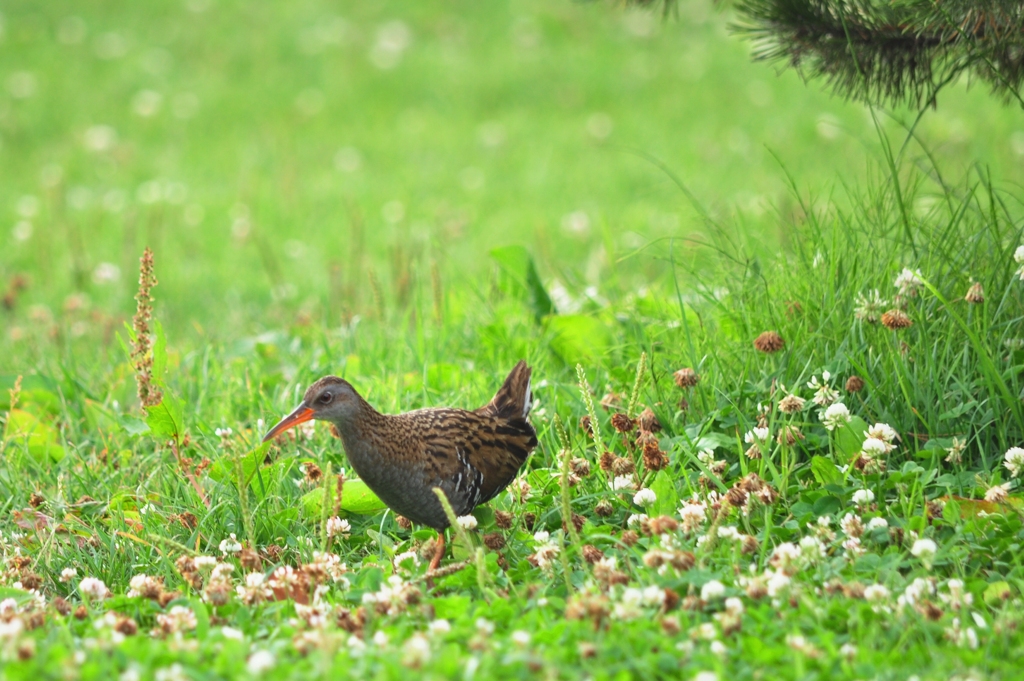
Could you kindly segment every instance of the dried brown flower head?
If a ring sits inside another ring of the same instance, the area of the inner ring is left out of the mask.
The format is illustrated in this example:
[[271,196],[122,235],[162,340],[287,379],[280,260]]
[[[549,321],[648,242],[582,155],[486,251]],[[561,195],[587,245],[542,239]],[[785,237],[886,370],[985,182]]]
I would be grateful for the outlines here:
[[53,599],[52,604],[57,613],[63,616],[67,616],[71,611],[71,605],[65,598],[57,596]]
[[37,508],[45,502],[45,498],[41,494],[37,492],[33,492],[29,498],[29,505],[33,508]]
[[653,447],[644,447],[643,454],[643,461],[645,469],[649,471],[656,471],[661,470],[668,466],[669,462],[667,454],[656,445]]
[[611,423],[616,432],[623,433],[631,432],[636,426],[636,422],[624,413],[618,412],[611,416]]
[[635,464],[633,460],[625,457],[614,457],[611,468],[613,473],[617,476],[629,475],[635,472]]
[[495,524],[501,529],[510,529],[513,524],[514,518],[512,514],[505,511],[497,510],[495,513]]
[[785,345],[784,339],[775,331],[765,331],[758,336],[754,341],[754,347],[759,351],[765,353],[775,353],[781,351]]
[[673,374],[673,377],[677,386],[684,389],[696,386],[700,380],[700,376],[690,367],[680,369]]
[[249,548],[243,548],[238,555],[240,563],[243,567],[250,571],[258,571],[262,569],[262,560],[257,552]]
[[580,429],[584,431],[588,436],[593,437],[593,431],[589,415],[585,415],[580,418],[579,425]]
[[645,524],[645,529],[649,529],[649,532],[653,535],[659,535],[678,530],[679,524],[677,520],[670,516],[659,516],[651,519]]
[[593,564],[604,558],[604,553],[599,549],[593,545],[587,544],[582,547],[582,554],[585,561],[590,564]]
[[805,439],[803,434],[797,426],[788,425],[781,428],[776,441],[781,445],[792,446],[798,441]]
[[595,506],[594,511],[598,516],[605,517],[611,516],[615,509],[609,500],[600,500]]
[[622,401],[622,397],[620,394],[613,392],[609,392],[602,397],[599,405],[607,411],[620,406]]
[[964,298],[965,301],[971,304],[980,304],[984,302],[984,293],[982,284],[979,282],[974,282],[969,288]]
[[532,532],[536,523],[536,514],[531,512],[525,512],[522,517],[524,526],[527,530]]
[[581,478],[589,475],[591,471],[590,462],[583,458],[575,457],[570,462],[570,471]]
[[505,546],[506,541],[503,535],[499,533],[488,533],[483,536],[483,542],[487,548],[496,551],[501,549]]
[[661,431],[662,426],[659,420],[651,408],[648,407],[639,415],[638,420],[641,430],[653,433]]
[[881,318],[882,324],[891,330],[898,330],[910,327],[913,323],[907,314],[901,310],[894,308],[884,313]]
[[622,543],[629,547],[633,546],[638,542],[640,537],[638,533],[632,530],[624,530],[621,535],[620,540],[621,538]]
[[396,515],[395,517],[396,523],[400,529],[407,531],[412,528],[412,524],[410,520],[404,516]]
[[599,458],[599,467],[606,472],[610,472],[616,459],[615,455],[609,451],[604,451]]
[[851,375],[846,382],[845,387],[846,391],[850,393],[857,393],[863,390],[865,386],[864,380],[860,377],[856,375]]
[[125,636],[134,636],[138,631],[138,626],[135,620],[126,616],[118,619],[115,623],[114,630]]
[[323,477],[323,473],[319,466],[311,461],[304,464],[304,474],[306,482],[313,484],[317,484]]

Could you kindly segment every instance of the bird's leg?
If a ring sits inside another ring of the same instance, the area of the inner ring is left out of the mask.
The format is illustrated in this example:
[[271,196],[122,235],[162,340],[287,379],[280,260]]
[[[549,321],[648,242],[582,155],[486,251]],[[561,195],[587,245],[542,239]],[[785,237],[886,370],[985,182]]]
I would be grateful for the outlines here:
[[439,529],[436,545],[435,553],[429,565],[429,571],[433,571],[437,569],[445,552],[445,540],[443,531]]

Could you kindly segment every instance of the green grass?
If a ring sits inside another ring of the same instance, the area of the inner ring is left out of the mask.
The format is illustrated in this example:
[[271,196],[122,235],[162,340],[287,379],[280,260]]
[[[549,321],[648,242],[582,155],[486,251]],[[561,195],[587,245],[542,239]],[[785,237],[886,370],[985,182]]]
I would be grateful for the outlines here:
[[[1021,503],[1003,453],[1024,443],[1021,283],[1013,253],[1021,241],[1019,112],[959,86],[945,94],[904,151],[900,120],[839,101],[746,59],[747,46],[725,35],[729,16],[695,3],[666,25],[595,3],[352,7],[339,23],[323,2],[271,7],[188,3],[5,5],[0,46],[0,214],[21,228],[0,230],[0,276],[27,282],[10,300],[0,339],[0,551],[0,663],[6,678],[238,678],[273,655],[268,677],[353,676],[679,678],[894,679],[1015,679],[1022,621]],[[520,357],[533,364],[539,446],[511,490],[477,511],[478,528],[453,539],[445,565],[467,564],[426,588],[423,564],[394,557],[421,549],[433,532],[402,528],[349,480],[338,503],[311,471],[350,472],[340,444],[325,429],[269,449],[257,448],[266,426],[294,407],[306,385],[325,373],[343,375],[381,411],[484,404]],[[125,352],[138,263],[145,245],[155,250],[160,337],[154,356],[165,402],[145,414]],[[347,565],[344,579],[330,580],[315,609],[245,585],[246,575],[308,566],[325,547]],[[649,471],[634,437],[615,434],[611,413],[653,409],[668,468]],[[854,419],[827,431],[807,385],[827,372]],[[914,323],[898,332],[857,318],[858,297],[876,289]],[[894,449],[865,471],[855,466],[868,425],[887,422],[898,434]],[[657,498],[644,509],[597,464],[607,449]],[[720,497],[753,473],[779,496],[731,509]],[[199,555],[220,557],[234,569],[219,581],[179,561]],[[893,282],[904,268],[921,269],[917,294],[897,304]],[[695,523],[658,534],[629,517],[644,512]],[[127,593],[140,573],[161,579],[162,600]],[[752,340],[768,329],[782,334],[786,347],[775,355],[756,351]],[[772,434],[760,459],[745,454],[759,417]],[[348,537],[327,538],[324,520],[347,514]],[[682,392],[671,374],[693,366],[701,382]],[[221,555],[233,535],[262,558]],[[102,579],[111,596],[89,600],[79,582]],[[777,407],[789,390],[809,401],[794,415]],[[117,139],[104,151],[86,149],[104,135],[95,125],[111,125]],[[601,427],[598,444],[577,424],[590,411]],[[991,486],[1007,483],[1006,504],[981,501]],[[380,45],[402,43],[401,19],[412,38],[397,59]],[[973,281],[984,288],[983,304],[963,300]],[[679,511],[692,500],[705,505],[704,520]],[[784,446],[773,437],[796,427],[803,438]],[[371,602],[398,576],[389,606]],[[936,555],[914,555],[919,539],[935,541]],[[946,460],[955,439],[965,444],[960,463]],[[497,510],[513,514],[512,528],[497,527]],[[853,374],[866,383],[859,393],[844,389]],[[570,531],[566,508],[583,523]]]

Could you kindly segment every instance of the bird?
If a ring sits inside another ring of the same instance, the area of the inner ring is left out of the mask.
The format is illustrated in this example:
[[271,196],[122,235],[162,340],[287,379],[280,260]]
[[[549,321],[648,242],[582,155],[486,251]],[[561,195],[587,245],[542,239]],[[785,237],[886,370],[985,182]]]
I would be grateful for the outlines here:
[[336,428],[352,468],[386,506],[415,523],[435,529],[439,535],[428,571],[437,570],[445,551],[444,531],[451,523],[433,489],[441,488],[457,516],[469,515],[474,508],[493,499],[510,484],[538,443],[536,431],[528,419],[532,402],[531,369],[523,359],[511,371],[491,401],[479,409],[426,408],[394,415],[382,414],[369,404],[347,380],[331,375],[320,378],[307,389],[301,403],[267,432],[262,442],[272,441],[288,429],[310,420],[328,421]]

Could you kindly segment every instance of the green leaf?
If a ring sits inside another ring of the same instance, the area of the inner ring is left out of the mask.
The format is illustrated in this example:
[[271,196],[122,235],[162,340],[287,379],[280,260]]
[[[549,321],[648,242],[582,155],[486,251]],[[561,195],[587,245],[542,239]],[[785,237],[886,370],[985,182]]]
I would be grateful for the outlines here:
[[860,417],[855,415],[850,418],[849,422],[835,430],[835,445],[840,460],[844,463],[850,463],[858,456],[862,449],[863,444],[869,425]]
[[169,390],[165,388],[163,392],[163,398],[159,404],[146,408],[146,422],[155,437],[171,438],[178,442],[183,434],[182,411],[182,406]]
[[196,617],[196,625],[195,632],[196,638],[200,641],[204,640],[207,636],[210,625],[210,619],[206,604],[197,598],[192,598],[191,605]]
[[[342,498],[340,507],[343,512],[359,515],[370,515],[387,507],[363,481],[357,480],[346,480],[343,487]],[[319,487],[302,496],[300,501],[304,512],[308,517],[320,519],[323,501],[324,487]],[[331,485],[329,504],[333,509],[336,486]]]
[[[261,443],[257,448],[242,457],[242,465],[243,473],[247,480],[252,480],[255,472],[266,458],[266,452],[271,443]],[[235,462],[232,457],[226,456],[215,461],[209,470],[209,477],[218,482],[235,481]]]
[[152,378],[162,385],[164,385],[164,375],[166,371],[167,360],[166,345],[166,337],[162,325],[159,320],[153,319],[154,341],[152,347],[152,360],[153,360],[151,372]]
[[28,412],[20,409],[9,410],[4,432],[4,439],[14,443],[19,443],[24,445],[31,456],[41,463],[48,459],[57,462],[63,459],[65,455],[65,451],[59,440],[56,428]]
[[831,495],[825,495],[815,501],[812,508],[815,515],[820,516],[833,514],[837,512],[841,509],[841,503],[839,498]]
[[611,334],[607,326],[599,320],[586,315],[560,315],[547,318],[546,328],[551,336],[549,343],[552,351],[569,364],[602,358],[610,352],[612,341]]
[[823,486],[830,483],[840,483],[842,480],[842,475],[832,461],[822,456],[814,456],[811,461],[811,471],[818,483]]
[[490,250],[490,256],[509,277],[518,284],[528,297],[530,306],[537,320],[556,312],[555,308],[539,277],[533,258],[527,249],[519,245],[511,245]]
[[657,499],[652,508],[652,512],[657,516],[665,515],[674,516],[679,503],[678,495],[672,478],[667,470],[662,470],[657,473],[649,488],[656,494]]
[[986,604],[992,607],[996,607],[1000,605],[1011,597],[1012,593],[1010,584],[1005,581],[998,581],[989,584],[984,593],[983,598]]

